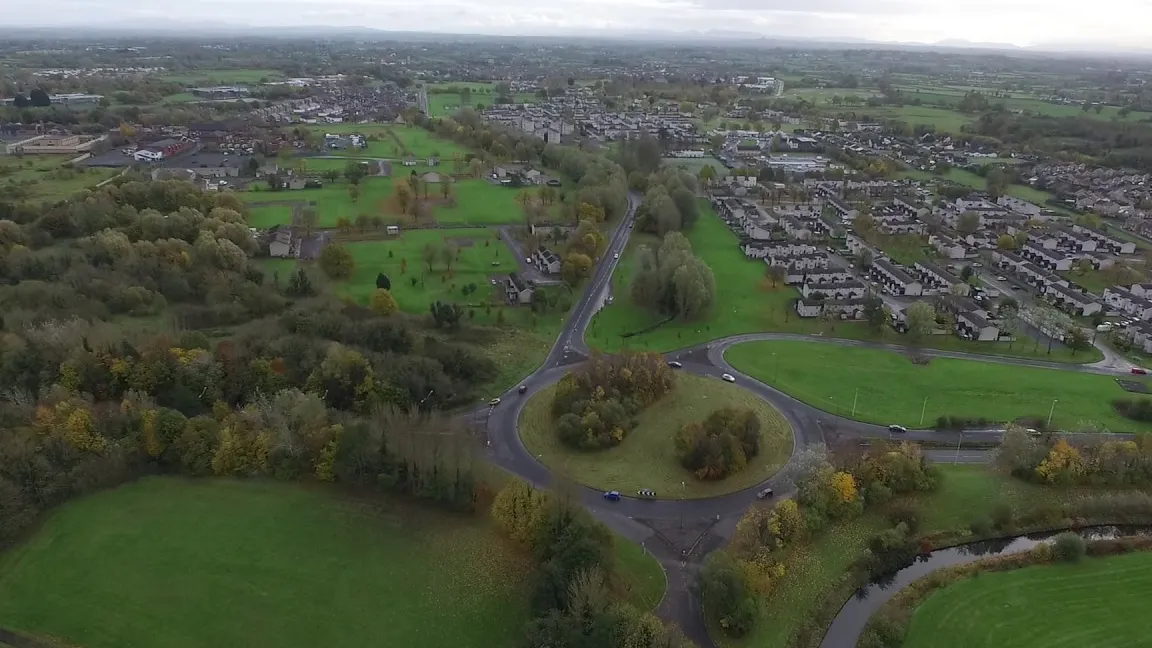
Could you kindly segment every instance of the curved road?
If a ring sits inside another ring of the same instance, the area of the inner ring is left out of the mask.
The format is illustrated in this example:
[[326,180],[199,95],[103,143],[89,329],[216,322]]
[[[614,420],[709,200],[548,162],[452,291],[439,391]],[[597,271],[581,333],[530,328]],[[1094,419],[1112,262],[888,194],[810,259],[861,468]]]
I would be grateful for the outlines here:
[[[599,490],[578,486],[582,503],[595,517],[620,534],[640,544],[659,561],[667,576],[667,590],[657,612],[662,619],[678,624],[688,637],[704,648],[713,647],[694,588],[702,556],[729,540],[741,515],[756,499],[756,492],[768,485],[781,497],[792,494],[787,465],[778,474],[756,486],[727,495],[704,499],[677,500],[643,499],[625,496],[618,502],[606,502]],[[520,396],[515,388],[501,395],[501,405],[475,409],[467,415],[485,425],[488,460],[539,487],[548,487],[554,479],[550,469],[524,447],[517,431],[518,419],[530,395],[557,382],[591,352],[583,339],[592,319],[608,299],[613,272],[624,249],[640,202],[640,194],[630,194],[628,212],[612,232],[602,259],[542,366],[518,384],[527,386],[528,395]],[[896,345],[787,333],[761,333],[728,337],[666,354],[667,359],[682,362],[682,371],[718,379],[725,372],[737,377],[736,386],[749,390],[778,409],[790,423],[794,438],[794,454],[805,447],[826,442],[826,437],[870,439],[894,437],[886,427],[857,421],[826,412],[792,397],[732,368],[723,357],[729,347],[750,341],[795,340],[902,352],[908,348]],[[961,440],[995,444],[1001,440],[1002,430],[968,430],[962,431],[912,430],[897,437],[902,440],[927,442],[943,448],[925,449],[927,455],[940,462],[983,463],[992,457],[988,449],[962,449]],[[1111,358],[1088,365],[1071,365],[1047,361],[927,349],[919,350],[923,355],[1101,374],[1126,374],[1131,366]]]

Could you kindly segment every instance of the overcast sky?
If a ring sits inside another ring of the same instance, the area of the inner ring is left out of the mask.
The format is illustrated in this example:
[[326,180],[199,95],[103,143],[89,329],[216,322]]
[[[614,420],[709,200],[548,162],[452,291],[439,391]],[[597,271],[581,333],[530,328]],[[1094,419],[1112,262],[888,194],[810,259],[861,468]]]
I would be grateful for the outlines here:
[[1119,47],[1148,47],[1152,42],[1152,0],[965,0],[961,2],[942,0],[566,0],[547,2],[536,0],[428,0],[420,3],[406,0],[199,0],[192,2],[165,0],[18,0],[5,7],[5,22],[10,25],[124,24],[146,29],[150,21],[220,22],[259,26],[363,26],[389,30],[497,34],[546,34],[649,30],[654,31],[722,30],[760,33],[767,36],[809,38],[862,38],[870,40],[929,43],[950,40],[1028,45],[1093,43]]

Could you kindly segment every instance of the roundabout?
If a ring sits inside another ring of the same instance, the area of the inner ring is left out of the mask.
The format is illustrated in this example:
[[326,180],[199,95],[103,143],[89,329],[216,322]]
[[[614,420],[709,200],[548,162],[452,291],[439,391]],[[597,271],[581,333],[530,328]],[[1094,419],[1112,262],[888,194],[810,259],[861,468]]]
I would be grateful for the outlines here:
[[[640,413],[635,427],[618,446],[599,450],[583,451],[567,447],[558,439],[550,410],[555,387],[550,386],[534,394],[524,405],[516,425],[523,446],[546,467],[571,480],[601,491],[617,491],[634,497],[640,489],[651,489],[660,500],[709,498],[753,488],[769,479],[785,465],[793,450],[793,430],[783,414],[752,392],[716,379],[679,372],[673,391]],[[681,465],[676,455],[675,440],[678,431],[684,424],[700,421],[721,407],[753,410],[760,425],[760,450],[743,469],[722,479],[702,480]]]

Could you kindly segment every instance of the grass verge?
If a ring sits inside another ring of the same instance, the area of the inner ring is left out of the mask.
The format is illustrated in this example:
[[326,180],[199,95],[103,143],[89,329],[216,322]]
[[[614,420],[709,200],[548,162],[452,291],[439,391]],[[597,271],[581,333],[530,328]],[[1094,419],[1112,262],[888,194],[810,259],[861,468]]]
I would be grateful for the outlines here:
[[931,426],[940,415],[982,417],[997,421],[1009,421],[1022,417],[1046,418],[1051,411],[1053,427],[1066,430],[1148,431],[1152,426],[1123,418],[1112,409],[1111,400],[1129,395],[1117,383],[1114,377],[1087,373],[934,357],[928,365],[915,365],[906,356],[888,351],[795,341],[749,342],[729,349],[726,357],[735,368],[821,409],[860,420],[883,424],[898,423],[913,427]]

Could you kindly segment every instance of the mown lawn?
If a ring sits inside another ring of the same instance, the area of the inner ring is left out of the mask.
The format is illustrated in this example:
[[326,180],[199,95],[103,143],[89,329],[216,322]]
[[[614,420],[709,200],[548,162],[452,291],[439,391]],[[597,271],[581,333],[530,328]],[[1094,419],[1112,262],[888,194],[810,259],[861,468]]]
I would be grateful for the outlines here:
[[334,228],[342,217],[353,223],[360,214],[379,215],[396,219],[386,211],[387,201],[393,190],[393,179],[376,177],[363,179],[360,184],[360,195],[357,201],[353,201],[349,191],[350,184],[343,180],[315,189],[268,191],[266,185],[259,190],[243,192],[236,195],[251,205],[248,221],[250,226],[265,229],[280,224],[290,224],[294,204],[311,204],[317,213],[319,227]]
[[783,285],[773,288],[765,278],[766,266],[763,261],[746,258],[740,249],[738,239],[710,207],[702,203],[702,215],[692,230],[686,233],[696,254],[708,264],[715,276],[717,289],[716,308],[704,320],[691,322],[675,321],[667,323],[652,331],[626,338],[620,336],[642,330],[662,320],[662,316],[636,305],[628,292],[633,273],[635,252],[639,245],[647,243],[658,249],[659,241],[654,237],[633,233],[631,245],[613,275],[613,304],[607,306],[594,317],[587,336],[589,345],[607,351],[617,351],[624,348],[665,351],[691,346],[726,336],[759,331],[816,331],[816,322],[801,320],[794,312],[791,301],[800,296],[794,288]]
[[[814,541],[801,544],[789,550],[784,559],[785,574],[765,601],[761,617],[751,634],[736,641],[715,630],[711,636],[724,648],[786,648],[791,636],[819,610],[828,604],[838,585],[854,561],[867,550],[868,538],[889,525],[880,513],[869,513],[859,519],[831,526],[821,531]],[[927,534],[943,531],[963,530],[977,517],[986,517],[997,503],[1008,503],[1017,514],[1040,505],[1060,502],[1075,495],[1068,491],[1029,485],[991,471],[986,466],[940,465],[941,481],[937,491],[907,499],[921,510],[921,532]]]
[[374,497],[370,503],[350,502],[323,490],[268,482],[150,478],[62,506],[28,543],[0,558],[0,620],[13,629],[62,638],[89,648],[239,646],[289,648],[427,645],[496,648],[519,642],[528,610],[527,559],[509,546],[481,517],[448,516]]
[[[629,289],[633,277],[636,249],[646,244],[658,249],[659,239],[639,232],[631,233],[628,246],[612,278],[613,303],[600,310],[592,321],[586,336],[589,346],[614,353],[624,348],[665,352],[706,343],[722,337],[757,332],[808,333],[840,338],[906,343],[906,338],[887,327],[881,332],[873,331],[862,322],[821,323],[816,318],[802,319],[795,312],[794,302],[800,295],[797,289],[785,285],[773,286],[765,276],[766,263],[745,257],[736,236],[708,205],[702,203],[702,215],[692,230],[686,233],[696,254],[712,269],[716,282],[716,305],[709,315],[697,321],[670,321],[644,333],[630,335],[654,326],[667,318],[633,303]],[[1099,360],[1103,356],[1094,348],[1074,356],[1065,351],[1046,354],[1046,348],[1025,341],[1017,343],[964,341],[952,335],[941,335],[922,341],[926,347],[984,354],[1036,358],[1058,362],[1083,363]]]
[[467,179],[455,183],[456,206],[437,206],[434,211],[434,218],[441,224],[494,225],[505,224],[522,224],[524,220],[523,212],[514,200],[520,190],[493,184],[484,179]]
[[[390,279],[394,296],[403,312],[427,313],[431,303],[437,300],[464,303],[492,303],[491,298],[499,287],[491,284],[492,275],[506,275],[517,268],[512,252],[494,232],[483,229],[461,229],[457,230],[409,230],[392,239],[347,243],[357,265],[352,277],[341,285],[341,291],[365,304],[376,287],[377,275],[383,271]],[[458,257],[452,261],[450,272],[443,258],[438,254],[430,268],[421,255],[426,244],[442,249],[447,241],[457,245]],[[472,283],[477,285],[477,292],[467,297],[462,294],[462,287]],[[480,308],[477,318],[488,318]]]
[[1152,599],[1152,552],[1139,552],[1126,555],[1088,559],[1078,564],[1060,564],[1036,566],[1004,572],[985,573],[976,578],[967,578],[933,593],[915,610],[903,645],[908,648],[998,648],[1006,645],[1021,648],[1048,648],[1056,646],[1129,647],[1148,645],[1149,637],[1145,618]]
[[913,364],[906,355],[880,350],[795,341],[751,342],[728,349],[726,359],[736,368],[816,407],[846,416],[881,424],[897,423],[912,427],[931,426],[939,415],[982,417],[1003,422],[1026,416],[1046,418],[1055,398],[1052,423],[1058,429],[1077,430],[1147,431],[1152,426],[1126,419],[1113,412],[1111,400],[1128,396],[1111,376],[934,357],[927,366]]
[[[791,428],[779,412],[750,392],[718,380],[677,373],[677,385],[672,392],[640,414],[637,425],[619,446],[607,450],[587,452],[571,450],[561,443],[555,433],[550,411],[554,388],[544,390],[534,395],[521,414],[519,432],[526,448],[544,463],[578,482],[604,490],[618,490],[626,495],[634,495],[640,488],[652,488],[660,498],[703,498],[736,491],[756,485],[777,472],[790,456],[793,442]],[[701,420],[720,407],[753,408],[761,422],[761,452],[743,471],[720,481],[700,481],[680,465],[675,456],[674,439],[678,430],[686,423]]]

